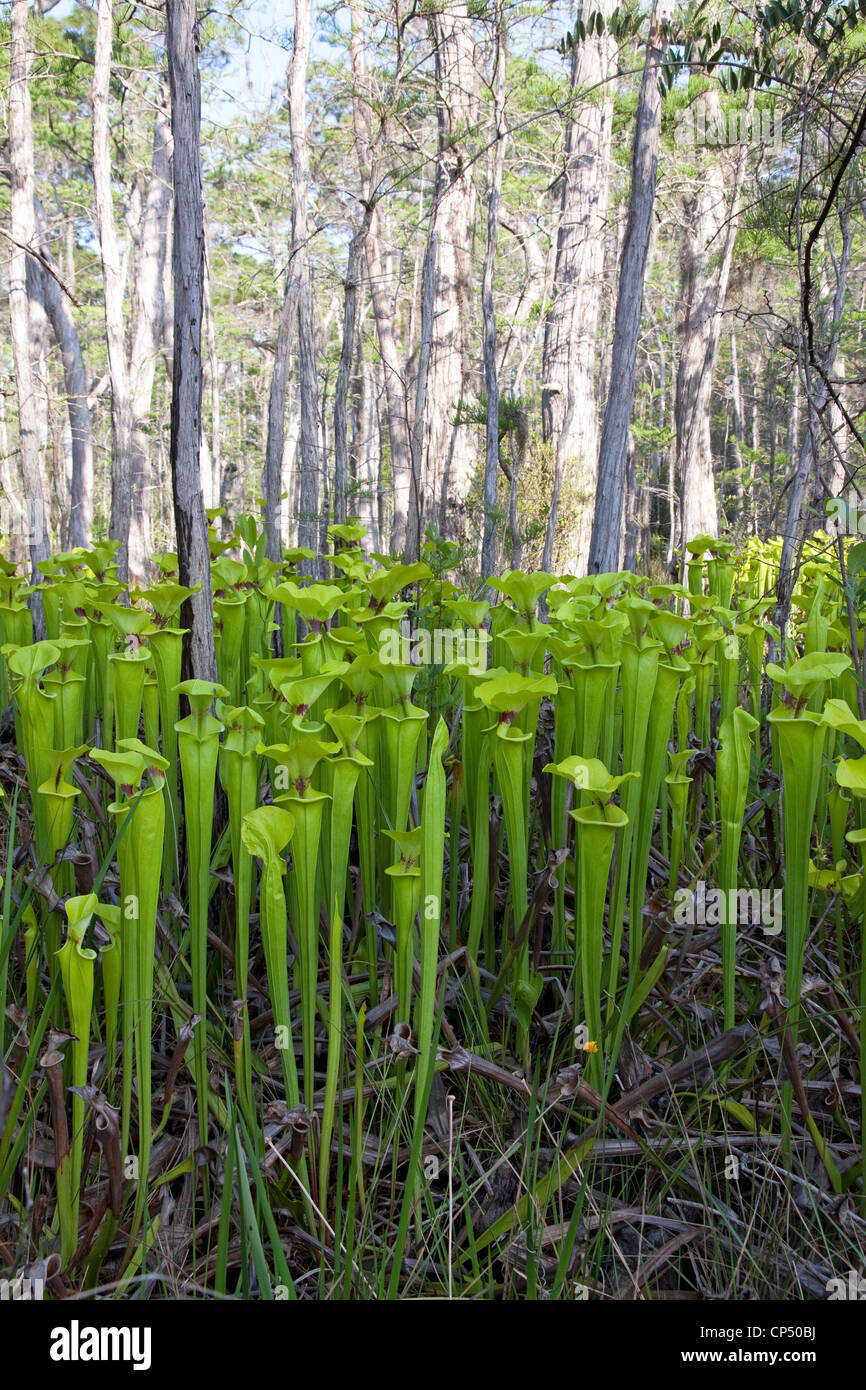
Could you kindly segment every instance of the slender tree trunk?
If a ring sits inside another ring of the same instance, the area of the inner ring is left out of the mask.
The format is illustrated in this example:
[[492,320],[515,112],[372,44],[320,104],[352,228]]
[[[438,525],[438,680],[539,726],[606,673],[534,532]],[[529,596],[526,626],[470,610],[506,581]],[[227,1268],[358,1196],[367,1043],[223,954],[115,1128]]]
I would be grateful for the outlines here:
[[[291,139],[292,197],[292,264],[298,283],[298,367],[301,415],[298,454],[299,501],[298,544],[316,550],[318,542],[319,496],[318,397],[315,340],[313,292],[308,252],[308,213],[309,149],[306,121],[306,84],[310,39],[310,0],[295,0],[293,49],[289,72],[289,120]],[[318,572],[318,562],[304,562],[303,568],[310,573]]]
[[391,304],[392,297],[382,242],[376,182],[375,149],[372,132],[372,113],[367,99],[369,82],[367,74],[364,35],[364,12],[359,0],[351,4],[351,34],[350,47],[353,75],[353,117],[356,149],[360,175],[360,198],[369,211],[369,222],[365,244],[366,263],[378,343],[384,372],[384,386],[392,479],[394,515],[390,541],[391,555],[399,555],[405,548],[411,484],[411,458],[405,382],[397,348]]
[[171,208],[171,128],[167,110],[161,105],[157,107],[154,128],[151,170],[140,227],[135,265],[135,323],[130,358],[132,429],[130,443],[130,460],[132,495],[128,558],[130,575],[140,580],[149,579],[150,561],[154,553],[153,520],[155,511],[156,489],[151,459],[150,436],[147,426],[151,414],[156,364],[161,351],[166,309],[164,291],[164,279],[168,250],[168,230]]
[[[598,462],[598,422],[596,384],[599,316],[601,309],[611,161],[613,103],[611,89],[599,87],[615,69],[616,43],[608,32],[573,46],[570,96],[586,91],[587,99],[575,108],[567,127],[552,299],[545,326],[542,372],[542,435],[555,451],[554,501],[549,513],[541,568],[552,569],[559,498],[563,479],[567,479],[577,507],[575,527],[565,542],[564,563],[569,572],[584,573],[589,546]],[[584,0],[581,12],[585,21],[593,10],[610,17],[616,0]]]
[[672,11],[672,0],[653,0],[644,70],[639,99],[632,162],[632,179],[618,290],[612,352],[610,384],[602,431],[598,470],[598,483],[588,566],[590,574],[618,569],[629,430],[635,384],[637,351],[645,275],[654,205],[661,123],[661,97],[659,78],[664,54],[665,28]]
[[496,512],[500,432],[499,423],[499,388],[497,370],[497,330],[493,291],[498,231],[498,222],[506,144],[505,85],[507,58],[507,33],[502,0],[497,0],[495,16],[496,38],[494,65],[494,112],[496,139],[492,154],[488,195],[486,239],[482,274],[483,352],[484,376],[487,400],[486,406],[485,455],[483,492],[484,520],[481,553],[481,577],[486,580],[495,574],[497,553]]
[[380,535],[378,493],[379,431],[371,368],[364,361],[361,332],[357,336],[354,403],[355,425],[353,432],[353,454],[357,491],[357,511],[359,522],[365,529],[367,549],[374,551],[380,550]]
[[424,466],[425,451],[429,449],[428,436],[427,402],[434,328],[436,273],[438,246],[438,234],[434,231],[427,242],[422,278],[421,333],[417,366],[415,406],[411,439],[411,453],[412,465],[410,503],[406,535],[405,558],[408,563],[417,562],[420,552],[423,518],[431,510],[432,494],[429,471]]
[[[34,583],[42,581],[36,565],[49,556],[39,439],[39,408],[31,359],[30,306],[27,287],[27,254],[23,247],[35,245],[33,131],[29,83],[31,51],[27,25],[27,0],[14,0],[10,17],[10,65],[8,119],[8,139],[11,188],[11,236],[8,276],[8,291],[12,349],[19,419],[19,448],[24,498],[9,498],[24,523],[31,563],[31,578]],[[31,598],[35,635],[38,641],[45,633],[41,596],[35,593]]]
[[222,488],[221,400],[220,395],[220,371],[217,347],[215,318],[213,302],[213,283],[210,271],[209,244],[209,224],[205,205],[205,319],[207,339],[208,368],[207,372],[211,411],[211,432],[210,441],[211,463],[211,486],[214,506],[219,506]]
[[433,12],[429,20],[434,43],[438,140],[436,174],[427,249],[436,238],[434,308],[432,315],[422,460],[421,500],[430,499],[433,514],[421,514],[420,531],[435,520],[444,535],[453,531],[448,517],[461,509],[470,486],[475,464],[475,451],[469,427],[454,424],[460,403],[478,389],[470,337],[476,193],[462,142],[477,117],[478,74],[475,67],[475,42],[466,0],[455,0],[454,5]]
[[184,640],[184,678],[216,680],[210,566],[206,516],[202,499],[200,465],[202,378],[201,342],[204,266],[204,220],[200,156],[200,125],[201,107],[196,0],[167,0],[167,45],[171,100],[171,129],[174,151],[174,208],[173,275],[174,293],[171,425],[171,460],[175,522],[180,584],[202,587],[183,604],[180,621],[188,630]]
[[[69,424],[71,459],[72,464],[69,499],[69,545],[75,547],[86,546],[89,542],[93,511],[94,454],[86,371],[79,337],[64,290],[48,272],[42,272],[42,298],[61,356]],[[57,267],[52,254],[45,215],[39,200],[35,197],[34,206],[39,247],[44,263]]]
[[[724,305],[739,217],[741,189],[745,172],[747,148],[743,142],[738,151],[730,200],[727,191],[729,180],[720,160],[709,153],[693,194],[685,200],[686,218],[681,241],[681,345],[676,394],[677,467],[681,491],[681,544],[685,544],[699,534],[716,535],[718,522],[711,440],[712,388]],[[721,110],[718,94],[713,90],[700,99],[707,110],[707,126],[719,119]],[[751,92],[749,110],[754,100]]]
[[344,309],[341,351],[335,388],[334,413],[334,485],[333,502],[335,523],[345,524],[347,517],[347,493],[349,470],[347,415],[350,375],[356,339],[357,308],[362,256],[370,214],[367,210],[360,226],[356,229],[350,244],[344,293]]
[[292,333],[297,313],[298,280],[290,263],[278,322],[272,375],[268,402],[266,448],[263,487],[265,502],[265,520],[268,558],[279,563],[282,557],[282,528],[281,524],[287,385]]
[[113,40],[113,17],[112,0],[98,0],[91,99],[93,131],[93,164],[94,200],[102,266],[107,354],[112,397],[111,404],[112,433],[110,538],[120,541],[118,556],[119,574],[125,579],[128,573],[127,547],[131,510],[131,476],[130,443],[132,419],[123,322],[124,273],[113,207],[110,140],[109,96]]
[[774,621],[781,631],[787,622],[794,582],[794,559],[800,532],[801,511],[820,450],[822,412],[827,408],[830,397],[824,378],[832,377],[837,356],[841,324],[843,316],[852,245],[851,207],[849,202],[839,214],[843,242],[836,263],[836,284],[831,307],[826,317],[824,346],[818,351],[823,377],[814,372],[809,362],[802,362],[807,409],[807,420],[796,467],[788,494],[788,506],[776,588],[777,600]]
[[[741,445],[743,438],[743,407],[741,382],[739,368],[737,339],[733,322],[730,331],[731,365],[731,430],[730,435],[731,451],[737,476],[736,483],[736,491],[742,511],[744,490],[742,473],[743,467]],[[742,515],[737,518],[740,525],[744,518]]]

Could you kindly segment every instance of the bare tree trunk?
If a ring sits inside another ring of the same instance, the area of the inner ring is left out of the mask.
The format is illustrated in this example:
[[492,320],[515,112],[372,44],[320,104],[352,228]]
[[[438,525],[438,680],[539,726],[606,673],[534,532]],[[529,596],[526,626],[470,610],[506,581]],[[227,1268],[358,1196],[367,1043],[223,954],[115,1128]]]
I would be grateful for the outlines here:
[[364,11],[358,0],[351,4],[352,25],[350,47],[353,75],[353,120],[361,186],[360,195],[369,212],[369,222],[365,246],[367,270],[379,349],[383,367],[392,479],[394,514],[390,543],[391,555],[399,555],[406,547],[406,531],[410,502],[411,455],[405,384],[397,349],[391,303],[390,281],[386,271],[378,208],[377,173],[374,167],[375,149],[372,134],[372,115],[367,98],[368,86],[364,37]]
[[[542,372],[542,434],[555,450],[554,500],[549,514],[541,568],[552,569],[559,496],[564,475],[573,483],[577,510],[576,524],[565,545],[565,566],[569,572],[584,573],[592,523],[592,504],[596,488],[598,453],[598,424],[596,382],[598,328],[603,289],[604,254],[610,177],[613,104],[611,88],[598,89],[615,69],[616,43],[608,32],[574,45],[572,61],[571,98],[585,90],[588,99],[575,108],[567,127],[552,301],[546,320]],[[585,0],[580,11],[585,20],[593,10],[610,17],[616,0]]]
[[635,387],[637,349],[645,275],[654,205],[661,123],[661,95],[659,79],[664,53],[665,27],[672,11],[672,0],[653,0],[645,64],[639,99],[632,162],[632,178],[618,289],[612,353],[610,383],[601,437],[597,491],[588,566],[590,574],[617,570],[619,561],[629,428]]
[[[46,271],[42,275],[42,300],[60,351],[68,413],[72,467],[69,498],[69,545],[75,547],[88,545],[93,514],[94,454],[86,371],[79,337],[64,291],[55,279]],[[33,198],[38,242],[43,262],[56,268],[51,249],[45,215],[37,196]]]
[[113,40],[113,17],[112,0],[98,0],[91,99],[93,131],[93,170],[95,211],[102,263],[107,351],[111,390],[112,445],[110,538],[120,541],[118,572],[124,580],[127,576],[127,542],[131,511],[131,466],[130,457],[131,409],[123,324],[124,276],[113,206],[111,179],[109,96]]
[[356,339],[357,307],[362,255],[370,214],[367,210],[360,226],[356,229],[350,244],[344,294],[344,309],[341,351],[335,388],[334,415],[334,519],[337,524],[345,524],[347,517],[347,492],[349,468],[347,425],[347,412],[350,374]]
[[184,639],[184,678],[216,679],[209,547],[199,465],[202,387],[201,334],[203,306],[204,234],[200,155],[200,123],[201,107],[196,0],[167,0],[167,48],[171,98],[171,128],[174,150],[174,220],[173,259],[174,311],[171,422],[171,459],[175,522],[180,584],[202,587],[183,604],[180,622],[189,629]]
[[[830,399],[828,410],[828,423],[832,438],[832,446],[830,450],[828,464],[824,472],[823,480],[827,495],[833,498],[842,494],[846,480],[846,470],[844,463],[850,443],[848,427],[842,410],[835,400]],[[845,361],[838,353],[834,365],[834,374],[839,378],[844,380],[846,373]],[[837,392],[843,405],[847,409],[844,387],[840,387]]]
[[487,229],[482,275],[483,349],[484,376],[487,400],[486,406],[485,457],[483,492],[484,520],[480,563],[482,580],[495,575],[497,551],[496,511],[500,432],[499,425],[499,388],[497,370],[497,331],[493,292],[498,230],[498,221],[506,143],[505,84],[507,57],[507,35],[502,0],[497,0],[495,16],[496,34],[494,65],[494,113],[496,140],[492,154],[487,210]]
[[[731,450],[737,475],[736,484],[737,495],[742,509],[744,489],[742,473],[743,465],[741,446],[743,435],[743,407],[741,383],[739,369],[737,340],[734,325],[732,321],[730,332],[731,364]],[[744,519],[741,515],[738,519],[738,524]]]
[[130,460],[132,497],[128,560],[130,575],[141,580],[149,578],[149,562],[154,552],[153,523],[156,495],[147,422],[151,412],[156,363],[161,350],[165,317],[164,275],[168,250],[168,228],[171,206],[171,129],[167,111],[160,104],[155,117],[151,171],[140,228],[135,265],[136,318],[130,358],[132,430],[130,444]]
[[[298,368],[301,417],[298,453],[299,503],[298,526],[298,545],[317,550],[319,508],[318,392],[316,362],[313,292],[308,252],[308,214],[309,150],[306,122],[306,84],[310,39],[310,0],[295,0],[293,49],[289,72],[289,121],[291,137],[292,197],[292,266],[298,282]],[[316,560],[303,563],[302,568],[311,573],[319,572]]]
[[379,431],[371,368],[364,361],[361,333],[357,337],[354,402],[355,425],[353,431],[353,456],[357,495],[357,511],[359,522],[365,529],[367,548],[373,551],[380,551],[380,533],[378,499]]
[[453,509],[460,511],[471,483],[476,456],[468,427],[453,423],[460,403],[477,388],[470,338],[476,193],[463,148],[466,132],[476,121],[478,79],[472,23],[465,0],[431,13],[430,25],[434,43],[438,140],[436,174],[427,249],[436,237],[434,309],[425,400],[424,452],[422,458],[421,498],[432,500],[434,515],[421,515],[420,530],[435,520],[444,535],[452,530],[447,518]]
[[818,356],[822,375],[817,377],[808,361],[801,362],[807,407],[807,421],[788,497],[788,507],[776,589],[778,599],[773,621],[783,630],[787,621],[794,583],[794,558],[799,535],[802,508],[819,453],[821,437],[821,414],[827,407],[830,396],[825,379],[832,376],[837,355],[851,256],[852,234],[850,201],[846,203],[839,215],[842,238],[841,250],[836,262],[836,285],[825,328],[825,344]]
[[[681,492],[681,542],[683,546],[698,534],[716,535],[718,522],[710,431],[713,379],[725,299],[740,210],[740,196],[745,172],[747,147],[744,141],[739,147],[730,202],[727,191],[728,180],[720,160],[710,154],[692,195],[685,200],[686,220],[681,239],[681,346],[676,393],[677,468]],[[718,120],[721,110],[718,94],[712,90],[700,99],[707,108],[707,126]],[[755,95],[750,92],[749,117]]]
[[[10,58],[8,134],[11,192],[11,242],[8,275],[8,291],[12,347],[19,420],[19,447],[24,497],[17,510],[25,520],[33,583],[42,581],[36,565],[49,556],[39,439],[39,411],[31,355],[30,307],[27,286],[27,252],[22,248],[35,245],[33,132],[29,82],[31,53],[27,24],[27,0],[14,0],[10,17]],[[44,617],[40,594],[31,596],[35,639],[45,636]],[[20,499],[10,498],[14,505]]]
[[207,372],[211,409],[211,471],[213,506],[219,506],[222,489],[221,407],[220,392],[220,372],[216,338],[216,329],[213,305],[213,288],[208,250],[209,238],[209,224],[205,206],[205,319],[207,338],[208,366]]
[[406,534],[405,558],[408,563],[417,562],[420,552],[423,517],[431,510],[432,495],[429,471],[424,468],[425,444],[428,436],[427,401],[434,327],[436,272],[438,248],[438,234],[434,230],[427,242],[422,278],[421,335],[418,355],[415,406],[411,439],[411,453],[412,465],[410,503]]
[[263,484],[268,558],[279,563],[282,557],[282,534],[281,521],[283,482],[283,462],[285,447],[285,421],[288,372],[292,332],[297,312],[298,282],[290,263],[278,322],[273,369],[269,395],[267,421],[267,438]]

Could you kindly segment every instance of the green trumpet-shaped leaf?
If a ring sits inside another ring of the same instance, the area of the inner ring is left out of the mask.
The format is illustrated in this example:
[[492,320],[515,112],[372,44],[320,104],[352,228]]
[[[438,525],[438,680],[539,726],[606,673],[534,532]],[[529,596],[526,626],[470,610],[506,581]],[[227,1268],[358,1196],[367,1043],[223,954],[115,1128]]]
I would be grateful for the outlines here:
[[555,575],[541,571],[528,574],[513,570],[498,578],[488,579],[489,587],[502,593],[509,598],[526,623],[530,624],[535,617],[539,598],[558,581]]
[[558,685],[554,676],[527,677],[515,672],[500,674],[490,672],[486,680],[480,681],[476,687],[476,695],[483,705],[492,712],[500,714],[500,722],[504,722],[502,716],[513,716],[534,700],[544,696],[555,696]]
[[[194,679],[183,681],[174,687],[173,693],[186,696],[189,702],[191,711],[190,720],[203,721],[208,714],[211,705],[217,697],[228,699],[229,691],[219,683]],[[205,729],[202,724],[196,731],[203,733],[214,731],[210,728]],[[192,726],[187,726],[184,731],[192,733]],[[188,721],[180,721],[186,725]]]
[[602,760],[592,758],[588,759],[573,755],[558,764],[551,763],[546,765],[542,771],[570,779],[576,788],[587,792],[600,805],[606,805],[622,783],[640,777],[639,773],[634,771],[618,776],[611,775]]
[[273,806],[262,806],[246,814],[243,819],[241,834],[244,845],[250,854],[264,861],[279,856],[291,840],[295,824],[295,818],[290,812],[281,807]]
[[836,779],[839,786],[852,791],[858,796],[866,796],[866,754],[862,757],[857,759],[841,759],[837,765],[836,772]]
[[784,669],[775,663],[767,663],[766,672],[775,683],[783,686],[797,703],[807,701],[817,687],[824,682],[836,679],[852,667],[851,659],[843,653],[821,652],[810,652]]
[[826,701],[823,712],[823,722],[832,728],[837,730],[858,742],[862,748],[866,749],[866,720],[861,720],[855,715],[846,701],[841,699],[831,699]]

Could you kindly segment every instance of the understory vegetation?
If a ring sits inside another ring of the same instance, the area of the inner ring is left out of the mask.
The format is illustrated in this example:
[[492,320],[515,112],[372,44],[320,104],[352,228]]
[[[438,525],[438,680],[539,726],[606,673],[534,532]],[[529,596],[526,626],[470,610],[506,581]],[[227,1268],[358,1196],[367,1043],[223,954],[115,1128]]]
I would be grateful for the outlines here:
[[621,572],[579,578],[512,571],[469,593],[448,581],[449,552],[431,534],[416,565],[364,555],[357,526],[331,526],[323,580],[308,581],[301,548],[274,563],[253,517],[222,541],[209,513],[218,683],[181,679],[183,588],[172,553],[160,558],[161,581],[128,592],[116,575],[114,542],[62,553],[40,564],[46,640],[34,642],[29,582],[9,561],[2,567],[2,827],[0,1273],[39,1272],[51,1296],[330,1298],[826,1298],[829,1281],[864,1262],[864,1174],[866,747],[863,672],[863,548],[817,533],[807,544],[789,612],[774,626],[779,543],[752,540],[741,550],[705,536],[690,543],[682,586]]

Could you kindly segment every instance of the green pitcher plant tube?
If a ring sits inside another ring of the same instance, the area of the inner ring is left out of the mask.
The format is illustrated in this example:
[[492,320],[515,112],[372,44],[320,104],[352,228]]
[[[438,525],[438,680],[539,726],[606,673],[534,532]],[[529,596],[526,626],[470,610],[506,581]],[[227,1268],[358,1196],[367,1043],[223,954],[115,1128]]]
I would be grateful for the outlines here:
[[220,734],[224,726],[208,712],[216,697],[227,698],[228,692],[224,686],[209,681],[187,680],[175,687],[175,694],[187,696],[190,706],[190,715],[176,724],[185,801],[190,910],[189,914],[193,1009],[201,1018],[192,1042],[200,1143],[206,1143],[208,1122],[207,1039],[208,1034],[206,990],[208,894],[213,818],[213,807]]
[[[758,721],[743,708],[737,707],[721,723],[719,731],[719,748],[716,760],[716,779],[721,820],[721,843],[718,885],[723,895],[722,901],[729,904],[736,899],[738,860],[749,780],[751,756],[751,736],[759,726]],[[724,1019],[725,1029],[735,1026],[736,916],[729,911],[724,914],[722,933]]]
[[[225,724],[226,736],[219,750],[219,776],[228,803],[235,909],[234,990],[235,998],[246,1002],[249,961],[249,926],[252,886],[252,868],[250,856],[242,835],[244,818],[257,807],[259,780],[259,746],[263,725],[263,719],[249,707],[220,704],[219,715]],[[248,1010],[244,1008],[242,1019],[243,1045],[236,1054],[244,1068],[243,1075],[236,1077],[239,1095],[249,1095],[251,1091],[251,1050]]]
[[283,808],[275,806],[262,806],[247,813],[243,819],[241,833],[246,852],[262,861],[261,904],[261,928],[270,995],[272,1001],[275,1033],[283,1074],[287,1105],[292,1108],[300,1104],[300,1093],[292,1039],[292,1023],[289,996],[287,965],[287,914],[282,879],[286,869],[281,855],[292,838],[295,824],[292,814]]
[[[84,938],[98,900],[94,894],[68,899],[66,903],[68,926],[66,941],[57,954],[73,1039],[72,1046],[72,1086],[83,1087],[87,1083],[91,1020],[93,1003],[96,951],[84,946]],[[85,1105],[81,1096],[73,1093],[69,1183],[71,1194],[71,1210],[68,1220],[63,1221],[61,1208],[61,1258],[64,1265],[69,1263],[76,1251],[82,1170]]]
[[314,1091],[314,1058],[319,927],[318,868],[324,805],[331,799],[312,785],[314,770],[323,758],[340,752],[340,744],[322,741],[311,736],[304,736],[291,746],[279,745],[261,746],[259,751],[276,764],[272,777],[276,804],[288,809],[293,819],[292,858],[297,907],[297,920],[293,922],[299,951],[304,1070],[304,1102],[311,1110]]
[[616,832],[626,827],[626,813],[611,803],[611,798],[620,786],[638,780],[640,774],[633,772],[613,777],[601,761],[574,755],[557,764],[548,764],[544,770],[556,776],[570,780],[576,789],[586,794],[589,803],[570,812],[576,828],[577,878],[577,906],[575,924],[575,956],[573,981],[574,1018],[578,1018],[578,980],[583,991],[583,1007],[590,1040],[600,1049],[597,1057],[591,1057],[591,1071],[597,1083],[602,1077],[602,952],[604,907]]
[[156,922],[165,815],[163,784],[167,761],[137,739],[127,739],[115,753],[93,748],[90,755],[114,777],[119,796],[108,808],[124,832],[118,846],[121,892],[121,1049],[122,1057],[121,1150],[128,1153],[131,1117],[132,1077],[134,1064],[139,1117],[138,1160],[139,1179],[130,1238],[131,1242],[146,1209],[148,1176],[151,1142],[151,1050]]
[[413,929],[419,905],[421,886],[420,853],[422,832],[420,826],[412,830],[401,832],[385,831],[386,835],[395,843],[400,858],[393,864],[387,867],[386,872],[392,880],[396,937],[395,962],[395,990],[397,997],[396,1021],[407,1022],[411,1016],[413,941]]

